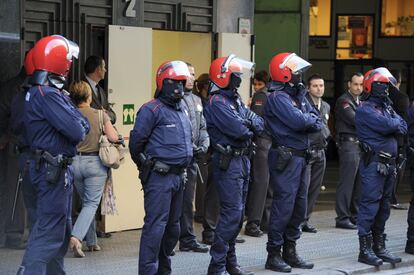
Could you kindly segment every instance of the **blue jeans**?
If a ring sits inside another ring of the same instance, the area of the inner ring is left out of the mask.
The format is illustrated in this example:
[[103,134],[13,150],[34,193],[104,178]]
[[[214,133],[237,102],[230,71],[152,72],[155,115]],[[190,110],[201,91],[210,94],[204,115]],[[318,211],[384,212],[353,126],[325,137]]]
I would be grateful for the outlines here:
[[103,165],[99,157],[100,156],[76,156],[73,161],[75,185],[81,199],[82,205],[82,209],[77,219],[72,232],[72,235],[81,241],[86,237],[87,246],[97,245],[96,227],[95,214],[100,202],[104,188],[108,172],[108,168]]

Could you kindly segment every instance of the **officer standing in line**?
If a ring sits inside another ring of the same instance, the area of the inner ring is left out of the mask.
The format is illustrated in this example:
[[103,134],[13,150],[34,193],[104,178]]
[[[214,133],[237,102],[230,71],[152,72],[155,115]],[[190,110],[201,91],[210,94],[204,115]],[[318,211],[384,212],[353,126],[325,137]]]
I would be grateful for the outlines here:
[[211,64],[209,73],[212,84],[210,91],[212,95],[205,109],[205,115],[208,131],[213,148],[212,160],[213,164],[213,177],[219,197],[220,205],[220,217],[215,232],[215,237],[209,253],[212,257],[208,270],[208,275],[219,274],[227,274],[236,275],[252,274],[241,269],[237,261],[235,246],[235,241],[243,222],[243,212],[247,193],[250,168],[250,157],[253,151],[252,138],[254,133],[259,134],[263,129],[263,119],[245,107],[237,91],[242,81],[242,77],[250,78],[250,74],[254,64],[236,57],[233,53],[231,56],[217,58]]
[[348,91],[338,98],[335,106],[336,132],[336,138],[339,156],[339,179],[336,191],[336,227],[344,229],[357,229],[356,225],[356,216],[358,212],[358,202],[360,194],[360,182],[359,171],[360,153],[359,142],[356,136],[355,121],[355,113],[360,101],[359,97],[363,90],[363,75],[360,73],[353,73],[348,82]]
[[210,144],[205,119],[203,115],[203,106],[200,98],[192,93],[192,90],[194,86],[195,72],[194,68],[191,64],[187,63],[188,68],[190,75],[187,79],[184,89],[184,93],[183,104],[188,112],[191,123],[193,147],[193,153],[194,157],[187,169],[187,180],[184,191],[183,200],[183,208],[180,220],[180,243],[179,247],[180,251],[189,251],[205,253],[209,251],[207,245],[199,243],[194,235],[193,222],[193,205],[198,173],[200,173],[199,160],[206,154]]
[[407,165],[410,169],[410,176],[411,198],[410,205],[409,205],[407,221],[408,223],[407,236],[407,240],[405,248],[405,252],[409,254],[414,254],[414,101],[412,101],[408,111],[408,133],[409,143],[410,145],[407,150]]
[[328,143],[327,141],[330,137],[330,131],[328,127],[328,123],[330,111],[330,105],[322,99],[325,87],[323,78],[319,74],[314,74],[308,78],[307,85],[308,90],[307,99],[318,113],[323,123],[321,131],[309,134],[310,150],[310,157],[308,166],[309,180],[308,198],[306,219],[302,227],[302,232],[316,233],[317,229],[308,222],[319,194],[325,172],[326,162],[325,151]]
[[134,127],[130,134],[129,148],[133,161],[137,164],[144,193],[145,218],[141,236],[139,258],[139,274],[145,275],[150,274],[171,274],[171,263],[170,256],[180,237],[180,218],[183,206],[183,192],[186,179],[186,169],[190,164],[193,158],[193,149],[191,124],[188,113],[182,103],[184,95],[184,87],[187,79],[190,75],[187,65],[181,61],[164,62],[158,69],[156,75],[156,82],[157,88],[154,99],[143,105],[137,113]]
[[19,164],[18,139],[12,132],[12,123],[11,116],[12,102],[16,95],[18,95],[25,80],[26,74],[24,66],[22,66],[19,74],[2,83],[0,89],[0,161],[6,162],[0,164],[0,176],[5,178],[0,180],[0,208],[0,247],[6,247],[10,249],[25,249],[26,245],[24,236],[25,224],[25,218],[26,214],[23,200],[21,194],[19,197],[20,189],[18,180],[19,176]]
[[24,202],[27,211],[29,232],[30,233],[36,220],[37,203],[36,196],[36,191],[30,179],[29,171],[30,161],[30,142],[28,138],[26,128],[24,124],[25,115],[24,111],[25,102],[25,98],[28,90],[31,88],[30,79],[34,72],[33,57],[33,50],[30,50],[26,56],[24,64],[27,76],[21,88],[21,90],[13,99],[11,106],[10,126],[12,133],[16,138],[18,146],[19,170],[19,177],[18,181],[21,186]]
[[71,166],[72,158],[76,153],[76,146],[85,136],[89,130],[89,123],[72,104],[69,98],[62,89],[65,84],[73,59],[78,57],[79,47],[74,43],[61,36],[55,35],[45,37],[38,41],[33,48],[33,62],[35,71],[31,79],[32,86],[26,94],[25,113],[25,125],[31,145],[30,173],[31,181],[37,192],[37,219],[30,235],[28,245],[18,274],[65,274],[64,267],[64,257],[67,252],[72,225],[71,216],[71,199],[73,187],[73,171]]
[[361,182],[362,190],[357,221],[360,249],[358,261],[369,265],[378,266],[384,262],[397,263],[402,259],[393,255],[385,247],[386,234],[384,234],[385,224],[390,214],[390,203],[392,191],[396,178],[396,168],[401,164],[396,162],[397,148],[396,135],[405,135],[407,131],[407,124],[393,109],[388,94],[389,87],[396,85],[396,80],[386,68],[382,67],[367,72],[364,77],[364,89],[368,97],[366,101],[356,110],[355,121],[357,133],[363,153],[360,164]]
[[[247,220],[245,228],[245,234],[249,236],[258,237],[262,236],[263,232],[260,227],[265,208],[265,204],[269,186],[268,152],[271,145],[271,138],[265,131],[262,134],[254,136],[254,141],[256,145],[256,153],[253,157],[251,162],[252,168],[252,180],[249,187],[246,206]],[[252,99],[250,109],[262,118],[269,93],[267,90],[268,74],[266,71],[260,71],[255,74],[253,81],[255,92]]]
[[[265,268],[281,272],[290,272],[292,267],[311,269],[314,265],[301,259],[298,255],[296,249],[296,242],[301,236],[301,225],[305,220],[309,179],[307,164],[309,142],[308,133],[321,131],[322,122],[317,112],[312,107],[306,98],[306,90],[301,81],[301,74],[312,65],[293,53],[280,53],[273,57],[269,65],[270,74],[272,81],[269,87],[271,94],[265,107],[265,121],[272,138],[272,147],[269,152],[268,158],[270,174],[270,181],[274,192],[268,236],[267,249],[268,255]],[[283,256],[280,254],[283,245]]]

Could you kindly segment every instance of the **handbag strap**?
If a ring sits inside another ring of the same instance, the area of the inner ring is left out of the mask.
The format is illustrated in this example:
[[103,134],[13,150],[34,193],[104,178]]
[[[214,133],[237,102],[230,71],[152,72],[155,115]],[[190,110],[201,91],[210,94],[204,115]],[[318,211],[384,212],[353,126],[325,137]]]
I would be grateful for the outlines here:
[[99,109],[98,108],[99,120],[99,126],[101,133],[102,136],[104,133],[103,118],[103,110]]

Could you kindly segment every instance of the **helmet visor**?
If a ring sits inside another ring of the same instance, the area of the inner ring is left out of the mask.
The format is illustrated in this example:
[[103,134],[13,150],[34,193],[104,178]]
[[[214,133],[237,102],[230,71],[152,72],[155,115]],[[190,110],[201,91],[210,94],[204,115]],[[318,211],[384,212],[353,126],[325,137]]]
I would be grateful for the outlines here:
[[373,70],[370,74],[368,78],[373,77],[374,77],[373,81],[375,81],[389,83],[393,86],[396,86],[397,82],[396,78],[390,73],[388,69],[384,67],[380,67]]
[[185,80],[191,76],[186,63],[182,61],[172,61],[170,62],[169,62],[160,69],[158,73],[159,75],[168,70],[169,74],[164,77],[168,79],[179,80]]
[[240,58],[233,54],[232,54],[227,57],[227,58],[225,62],[223,63],[222,68],[222,73],[226,72],[231,68],[234,74],[235,73],[239,73],[241,78],[249,79],[253,77],[254,73],[255,65],[255,63],[249,61],[244,59]]
[[280,69],[287,67],[290,69],[293,74],[299,74],[304,72],[312,66],[310,63],[298,56],[294,53],[293,53],[288,56],[285,59],[281,65],[280,63]]
[[68,43],[69,50],[68,53],[68,59],[69,57],[71,61],[72,59],[73,58],[78,59],[79,55],[79,47],[75,42],[68,40],[67,39]]

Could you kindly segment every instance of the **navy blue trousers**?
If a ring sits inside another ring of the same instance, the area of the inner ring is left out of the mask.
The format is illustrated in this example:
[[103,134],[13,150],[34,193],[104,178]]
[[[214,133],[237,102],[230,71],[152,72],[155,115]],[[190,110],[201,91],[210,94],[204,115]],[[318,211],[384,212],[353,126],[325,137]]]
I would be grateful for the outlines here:
[[213,165],[213,177],[219,197],[220,207],[220,214],[218,223],[216,227],[214,240],[210,250],[211,260],[209,267],[209,272],[213,273],[217,273],[225,271],[227,266],[237,266],[237,261],[235,247],[235,240],[242,226],[244,208],[246,200],[249,179],[250,165],[250,159],[246,156],[236,157],[232,159],[227,170],[220,170],[219,165],[220,155],[215,152],[212,157]]
[[32,159],[30,162],[30,176],[32,184],[36,191],[37,203],[37,218],[30,235],[27,248],[22,261],[22,268],[24,268],[24,275],[42,275],[46,274],[55,275],[66,274],[64,270],[64,257],[67,252],[70,238],[72,225],[71,216],[71,208],[73,185],[73,171],[71,166],[61,173],[58,183],[51,183],[46,180],[46,166],[44,162],[38,171],[35,167],[35,163]]
[[306,167],[306,162],[303,157],[293,156],[286,168],[282,171],[276,170],[275,165],[278,155],[275,149],[270,149],[268,159],[270,174],[270,182],[273,189],[273,198],[271,210],[268,236],[267,249],[268,253],[272,254],[279,250],[285,241],[295,242],[300,238],[301,232],[300,226],[305,220],[307,209],[307,198],[309,183],[309,171]]
[[390,215],[390,202],[392,193],[396,178],[395,166],[390,167],[388,176],[383,176],[377,172],[377,166],[378,162],[372,162],[366,167],[363,162],[360,162],[360,171],[362,192],[359,205],[359,210],[357,218],[358,234],[360,236],[364,236],[373,233],[382,234],[385,229],[385,224]]
[[171,174],[163,175],[156,172],[152,172],[148,180],[144,187],[144,199],[145,215],[140,244],[139,261],[139,274],[143,275],[164,274],[171,274],[171,263],[170,256],[179,239],[180,233],[180,219],[182,208],[184,183],[182,175]]

